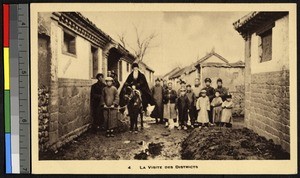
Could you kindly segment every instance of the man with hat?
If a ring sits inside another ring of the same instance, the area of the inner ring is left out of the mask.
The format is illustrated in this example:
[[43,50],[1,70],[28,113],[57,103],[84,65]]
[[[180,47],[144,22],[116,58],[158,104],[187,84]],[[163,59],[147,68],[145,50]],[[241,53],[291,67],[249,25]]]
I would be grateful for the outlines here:
[[214,90],[217,91],[220,93],[220,96],[224,102],[226,100],[227,90],[226,88],[222,86],[223,83],[221,78],[217,79],[217,88]]
[[139,70],[139,66],[136,62],[132,64],[132,68],[133,70],[129,75],[126,80],[121,90],[120,95],[120,105],[123,106],[125,105],[125,98],[123,97],[122,96],[126,95],[124,94],[125,90],[124,90],[126,86],[130,86],[131,88],[134,84],[135,85],[137,90],[141,91],[142,96],[143,110],[146,111],[148,104],[153,105],[155,105],[155,102],[153,98],[147,81],[145,75],[141,72]]
[[[155,85],[153,87],[151,91],[152,92],[152,96],[154,99],[156,104],[154,109],[152,113],[151,112],[151,117],[155,118],[157,124],[159,123],[163,123],[163,94],[164,90],[160,83],[160,79],[158,77],[155,81]],[[160,121],[158,123],[158,119],[159,117]]]
[[[210,78],[205,78],[205,80],[204,81],[206,86],[201,90],[206,90],[206,94],[208,97],[210,102],[212,102],[213,99],[215,94],[215,91],[213,87],[211,87],[211,82],[212,82]],[[210,108],[209,113],[209,121],[212,126],[213,123],[212,112],[212,108]]]
[[102,73],[98,73],[96,76],[97,82],[91,86],[90,102],[91,106],[91,113],[93,120],[93,125],[94,129],[100,129],[103,125],[103,111],[101,107],[100,108],[100,103],[102,95],[102,91],[105,86],[106,86],[103,80],[103,75]]

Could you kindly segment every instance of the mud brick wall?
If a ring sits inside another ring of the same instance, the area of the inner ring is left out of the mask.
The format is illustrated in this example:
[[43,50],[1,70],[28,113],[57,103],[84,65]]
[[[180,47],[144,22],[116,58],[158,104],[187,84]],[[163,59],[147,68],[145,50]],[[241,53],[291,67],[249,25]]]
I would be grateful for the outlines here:
[[289,71],[284,70],[277,72],[272,72],[253,74],[251,76],[250,99],[250,108],[248,108],[250,113],[250,117],[246,118],[246,123],[248,127],[252,129],[259,134],[273,140],[277,144],[281,144],[283,148],[289,152],[290,148],[290,120],[289,85]]
[[70,79],[58,78],[58,108],[59,106],[58,113],[58,136],[59,140],[57,146],[58,147],[70,141],[85,131],[86,131],[91,122],[90,111],[90,98],[91,80]]
[[49,91],[48,87],[44,86],[40,86],[38,89],[38,124],[39,124],[38,128],[39,146],[39,150],[43,152],[43,151],[47,151],[47,150],[49,146],[48,142],[49,140],[49,122],[50,116],[48,106],[49,108]]

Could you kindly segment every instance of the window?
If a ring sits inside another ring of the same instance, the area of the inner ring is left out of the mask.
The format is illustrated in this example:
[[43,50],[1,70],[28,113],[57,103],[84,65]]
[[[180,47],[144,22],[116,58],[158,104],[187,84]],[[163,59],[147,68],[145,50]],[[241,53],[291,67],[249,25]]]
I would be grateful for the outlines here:
[[122,60],[120,60],[119,63],[119,81],[122,81]]
[[259,55],[261,64],[263,62],[270,61],[272,58],[272,28],[260,34],[259,35],[259,43],[260,41],[259,48]]
[[71,54],[76,55],[76,38],[75,36],[70,34],[66,32],[64,32],[63,35],[64,46],[63,47],[63,52]]

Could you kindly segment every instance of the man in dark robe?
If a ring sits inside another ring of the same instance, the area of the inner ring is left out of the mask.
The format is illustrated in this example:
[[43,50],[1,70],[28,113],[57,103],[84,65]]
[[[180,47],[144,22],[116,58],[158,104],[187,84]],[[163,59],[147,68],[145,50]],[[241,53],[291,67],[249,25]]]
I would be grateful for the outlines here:
[[153,98],[146,79],[145,75],[139,71],[139,67],[137,63],[133,63],[132,66],[133,71],[130,73],[125,82],[121,90],[120,95],[120,105],[123,106],[126,104],[123,96],[125,95],[124,92],[125,90],[123,89],[127,86],[128,86],[132,87],[134,85],[137,87],[135,88],[141,92],[143,106],[143,110],[146,111],[148,104],[153,105],[155,105],[155,102]]
[[[163,101],[162,103],[163,98],[163,94],[164,90],[160,83],[160,80],[157,78],[155,81],[155,86],[153,86],[152,91],[152,95],[155,101],[155,107],[151,115],[150,116],[156,119],[156,123],[163,123]],[[158,122],[158,118],[160,119]]]
[[105,86],[106,86],[103,80],[103,74],[99,73],[96,76],[97,81],[98,79],[97,83],[93,84],[91,88],[90,100],[91,106],[91,112],[93,119],[93,125],[94,129],[99,129],[102,127],[103,123],[103,110],[101,109],[100,104],[102,96],[102,91]]
[[[210,78],[206,78],[204,81],[206,86],[201,90],[206,90],[206,94],[208,97],[210,102],[210,104],[215,96],[215,90],[212,86],[211,88],[211,80]],[[213,123],[212,113],[212,109],[211,107],[209,112],[208,110],[209,117],[209,121],[211,126]]]
[[222,83],[222,79],[218,78],[220,79],[217,79],[217,87],[218,88],[214,89],[220,93],[220,96],[224,102],[226,99],[226,97],[227,93],[228,93],[226,88],[222,86],[223,82]]

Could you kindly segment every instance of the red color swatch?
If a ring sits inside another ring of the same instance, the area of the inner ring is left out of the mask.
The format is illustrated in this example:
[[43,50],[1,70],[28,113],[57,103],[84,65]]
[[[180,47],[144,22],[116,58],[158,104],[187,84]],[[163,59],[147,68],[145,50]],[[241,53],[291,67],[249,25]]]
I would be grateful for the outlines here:
[[9,9],[9,5],[7,4],[3,4],[3,46],[5,47],[9,47],[9,20],[10,22],[9,17],[9,13],[10,15]]

